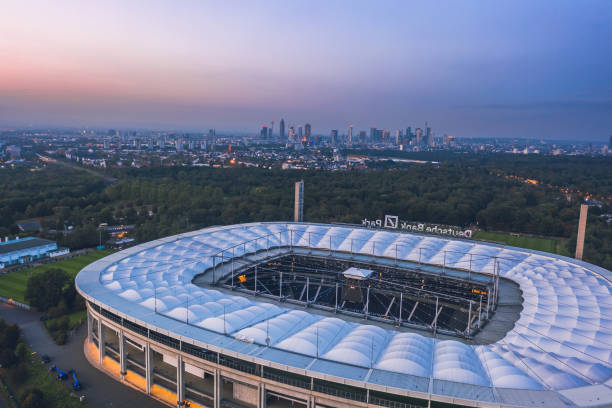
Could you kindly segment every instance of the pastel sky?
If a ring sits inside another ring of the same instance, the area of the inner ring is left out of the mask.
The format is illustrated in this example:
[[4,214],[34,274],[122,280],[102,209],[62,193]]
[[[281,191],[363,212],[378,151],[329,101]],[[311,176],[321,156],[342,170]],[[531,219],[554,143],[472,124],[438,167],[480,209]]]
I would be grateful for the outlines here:
[[608,0],[393,1],[325,0],[234,1],[30,0],[3,2],[0,17],[0,128],[21,125],[166,129],[204,131],[210,128],[255,132],[263,124],[284,117],[288,124],[311,123],[315,134],[328,134],[332,128],[345,132],[351,122],[358,129],[421,126],[428,120],[436,132],[465,137],[527,137],[561,139],[606,140],[612,132],[612,2]]

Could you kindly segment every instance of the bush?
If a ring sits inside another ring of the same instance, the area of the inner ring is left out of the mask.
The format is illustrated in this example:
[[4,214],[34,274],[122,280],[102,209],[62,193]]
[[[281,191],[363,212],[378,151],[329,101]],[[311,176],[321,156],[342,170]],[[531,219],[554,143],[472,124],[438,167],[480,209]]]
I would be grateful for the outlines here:
[[15,324],[10,324],[5,327],[0,333],[0,350],[4,349],[8,349],[13,351],[17,345],[19,341],[20,335],[20,328]]
[[27,361],[28,358],[30,354],[30,352],[27,347],[25,343],[21,342],[16,346],[15,353],[19,361],[23,362]]
[[27,390],[23,393],[21,400],[21,408],[44,408],[46,405],[43,393],[40,389],[36,388],[31,389]]
[[67,340],[67,333],[64,331],[58,331],[53,333],[53,338],[54,342],[58,345],[62,345],[66,344]]
[[0,351],[0,365],[4,368],[9,368],[13,366],[17,361],[17,357],[12,349],[6,348]]
[[63,297],[65,289],[71,279],[66,271],[59,269],[51,269],[33,276],[28,280],[25,295],[25,299],[30,302],[30,305],[35,307],[40,311],[47,310],[57,305]]
[[56,306],[49,309],[48,313],[49,317],[53,318],[57,318],[66,314],[67,313],[67,309],[66,305],[64,301],[60,301],[60,303]]
[[26,381],[28,375],[28,371],[26,363],[22,362],[17,364],[10,368],[8,372],[11,379],[14,384],[21,384]]

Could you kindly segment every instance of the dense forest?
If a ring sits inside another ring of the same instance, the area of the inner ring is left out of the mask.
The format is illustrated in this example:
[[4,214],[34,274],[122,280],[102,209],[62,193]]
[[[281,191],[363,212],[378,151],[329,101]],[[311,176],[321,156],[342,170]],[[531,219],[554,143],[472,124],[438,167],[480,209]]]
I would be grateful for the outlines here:
[[[0,236],[15,234],[17,219],[44,217],[45,226],[59,231],[56,237],[61,244],[76,248],[96,245],[98,241],[97,226],[100,222],[135,224],[134,234],[139,242],[206,226],[253,221],[290,220],[292,215],[294,181],[305,180],[305,221],[359,223],[362,218],[381,217],[385,214],[395,214],[407,220],[476,227],[481,229],[563,237],[570,254],[574,249],[580,200],[575,196],[571,201],[558,187],[586,190],[604,196],[612,195],[612,160],[592,158],[560,158],[540,156],[448,155],[436,158],[419,155],[418,159],[439,160],[440,164],[390,166],[387,170],[348,171],[342,172],[265,170],[249,168],[203,168],[181,167],[112,170],[111,175],[119,180],[112,185],[105,185],[102,179],[90,174],[52,165],[36,172],[21,168],[0,170]],[[612,212],[606,203],[601,207],[590,207],[584,259],[612,270],[612,227],[601,214]],[[508,175],[539,179],[540,184],[532,185]],[[75,226],[69,234],[61,233],[65,225]]]

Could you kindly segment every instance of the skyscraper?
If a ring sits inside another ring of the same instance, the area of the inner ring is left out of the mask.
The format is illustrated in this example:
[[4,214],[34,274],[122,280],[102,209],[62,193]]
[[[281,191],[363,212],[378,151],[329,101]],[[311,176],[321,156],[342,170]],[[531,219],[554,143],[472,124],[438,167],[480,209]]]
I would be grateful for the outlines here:
[[330,138],[330,142],[332,146],[336,146],[338,141],[338,130],[331,130]]
[[360,131],[359,134],[358,143],[362,145],[365,144],[366,138],[366,131]]
[[308,123],[307,122],[304,126],[304,135],[309,142],[311,138],[311,125]]
[[[352,146],[353,144],[353,124],[349,125],[347,139],[347,144],[348,146]],[[612,138],[611,139],[612,141]]]
[[303,136],[303,130],[302,126],[299,126],[298,129],[298,138],[301,143]]
[[371,127],[370,130],[370,142],[372,143],[376,142],[377,134],[377,128],[375,127]]
[[417,128],[415,131],[415,136],[416,140],[415,144],[418,146],[421,146],[422,142],[422,130],[421,128]]
[[431,132],[431,128],[427,122],[426,121],[425,128],[425,144],[428,146],[433,146],[433,136]]
[[295,130],[293,126],[290,126],[289,128],[288,137],[291,142],[295,142],[296,141],[295,137],[296,138]]
[[285,140],[285,124],[284,119],[281,119],[279,126],[279,132],[280,140],[283,141]]
[[263,139],[266,139],[268,135],[268,130],[267,126],[262,126],[260,133],[260,137]]
[[210,129],[208,135],[208,139],[207,141],[211,148],[214,148],[216,141],[216,130],[214,129]]

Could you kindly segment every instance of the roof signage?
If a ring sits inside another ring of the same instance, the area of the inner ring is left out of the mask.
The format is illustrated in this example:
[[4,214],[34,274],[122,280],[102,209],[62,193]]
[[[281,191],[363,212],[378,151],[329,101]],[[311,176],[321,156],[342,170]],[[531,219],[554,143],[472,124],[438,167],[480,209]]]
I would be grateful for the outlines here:
[[385,215],[384,219],[362,219],[362,226],[372,228],[378,228],[406,230],[405,231],[426,233],[465,238],[471,238],[473,233],[473,229],[463,229],[457,226],[450,226],[435,224],[418,223],[402,220],[401,221],[397,215]]

